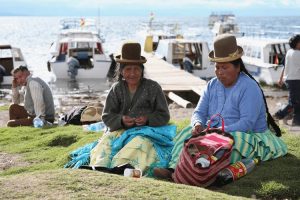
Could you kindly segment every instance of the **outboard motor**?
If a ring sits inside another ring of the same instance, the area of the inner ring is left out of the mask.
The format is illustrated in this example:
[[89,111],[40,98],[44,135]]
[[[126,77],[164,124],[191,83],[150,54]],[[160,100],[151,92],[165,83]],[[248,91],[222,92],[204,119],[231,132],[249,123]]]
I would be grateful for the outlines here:
[[68,66],[68,74],[71,80],[76,80],[76,76],[78,75],[78,69],[80,68],[80,64],[78,60],[77,59],[73,57],[69,57],[67,62]]
[[115,55],[111,54],[109,56],[111,60],[111,64],[108,72],[107,77],[111,80],[114,78],[115,72],[117,65],[116,60],[115,62],[114,56]]

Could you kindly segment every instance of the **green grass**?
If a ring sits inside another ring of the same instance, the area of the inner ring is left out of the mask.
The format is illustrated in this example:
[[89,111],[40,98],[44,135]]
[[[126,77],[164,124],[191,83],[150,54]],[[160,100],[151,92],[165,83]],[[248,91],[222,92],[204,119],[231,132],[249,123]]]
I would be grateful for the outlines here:
[[[37,198],[60,199],[237,199],[254,197],[264,199],[298,199],[300,196],[300,147],[300,137],[286,132],[282,137],[288,146],[289,153],[284,157],[271,161],[263,162],[250,174],[242,178],[235,182],[219,188],[210,187],[206,189],[161,181],[149,178],[135,179],[131,179],[121,176],[85,170],[62,169],[64,165],[68,160],[68,156],[70,152],[86,144],[97,140],[102,133],[83,132],[81,126],[68,126],[66,127],[57,127],[38,129],[29,127],[11,128],[0,128],[0,153],[8,153],[12,155],[18,155],[24,165],[17,165],[3,171],[0,170],[0,199],[33,199]],[[180,122],[176,122],[178,132],[188,124],[188,119]]]
[[9,105],[2,105],[4,106],[0,106],[0,111],[7,111],[9,109]]

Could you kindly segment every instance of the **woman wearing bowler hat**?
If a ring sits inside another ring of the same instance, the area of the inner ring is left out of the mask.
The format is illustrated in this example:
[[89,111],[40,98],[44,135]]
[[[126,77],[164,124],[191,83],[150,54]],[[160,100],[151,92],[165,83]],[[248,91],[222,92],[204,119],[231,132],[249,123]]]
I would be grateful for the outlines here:
[[[157,82],[144,77],[144,64],[147,60],[141,54],[141,47],[139,43],[125,43],[122,47],[122,54],[116,57],[116,62],[120,64],[116,74],[117,82],[111,88],[107,97],[105,105],[103,110],[102,119],[109,130],[101,139],[97,146],[91,152],[90,165],[111,168],[126,164],[129,164],[134,167],[140,169],[144,172],[150,165],[159,160],[156,152],[159,145],[154,146],[150,136],[144,137],[147,133],[144,132],[137,136],[135,131],[144,130],[151,126],[151,131],[159,133],[160,127],[165,128],[164,134],[168,134],[170,126],[165,126],[169,122],[170,116],[166,99],[161,87]],[[118,146],[116,141],[121,138],[126,137],[130,131],[130,138],[122,143],[117,150],[114,147]],[[170,135],[169,142],[172,142],[173,137]],[[157,138],[162,139],[163,137]]]
[[[176,143],[172,153],[172,159],[168,167],[172,170],[156,169],[154,172],[157,177],[165,178],[170,178],[171,172],[175,167],[184,143],[184,140],[194,134],[198,134],[206,128],[209,121],[213,115],[219,114],[223,117],[225,124],[225,131],[231,133],[235,140],[235,143],[231,157],[231,164],[244,158],[257,158],[263,161],[276,158],[287,154],[287,148],[283,141],[274,135],[281,136],[281,132],[278,126],[274,121],[269,112],[263,92],[259,85],[252,76],[248,73],[242,60],[243,51],[242,47],[238,46],[234,35],[228,34],[223,34],[216,37],[214,41],[214,50],[209,53],[209,59],[215,63],[215,71],[216,77],[209,81],[195,109],[191,119],[191,126],[183,130],[176,139]],[[221,128],[222,122],[219,117],[215,117],[210,121],[211,127]],[[269,124],[274,129],[275,133],[270,131]]]

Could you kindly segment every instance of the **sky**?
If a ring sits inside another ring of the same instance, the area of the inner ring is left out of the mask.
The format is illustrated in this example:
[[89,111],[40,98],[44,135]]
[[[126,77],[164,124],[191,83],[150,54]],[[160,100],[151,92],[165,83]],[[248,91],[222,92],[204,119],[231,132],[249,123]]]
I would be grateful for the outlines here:
[[22,15],[39,16],[121,16],[148,16],[151,11],[156,15],[161,16],[207,16],[213,12],[222,13],[232,13],[238,16],[300,16],[300,0],[0,0],[0,16],[10,16],[14,15],[18,16]]

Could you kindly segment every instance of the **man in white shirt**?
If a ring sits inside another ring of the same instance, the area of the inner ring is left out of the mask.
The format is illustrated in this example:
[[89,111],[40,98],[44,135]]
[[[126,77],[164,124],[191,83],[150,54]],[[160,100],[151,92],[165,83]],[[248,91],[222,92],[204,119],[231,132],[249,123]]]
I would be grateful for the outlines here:
[[[31,126],[33,121],[33,117],[39,117],[43,120],[53,123],[55,114],[54,103],[52,93],[48,85],[41,79],[37,77],[33,77],[26,66],[21,66],[15,69],[14,69],[12,73],[14,78],[12,82],[12,98],[13,102],[9,109],[9,120],[7,124],[8,127],[25,126]],[[20,105],[24,101],[24,106]]]
[[[299,34],[292,37],[289,42],[291,49],[288,50],[286,54],[285,61],[285,66],[283,70],[279,81],[279,85],[282,87],[284,80],[286,84],[289,91],[289,99],[290,103],[294,110],[293,116],[293,120],[292,125],[296,126],[300,126],[300,36]],[[279,111],[274,115],[280,118],[280,111]]]

